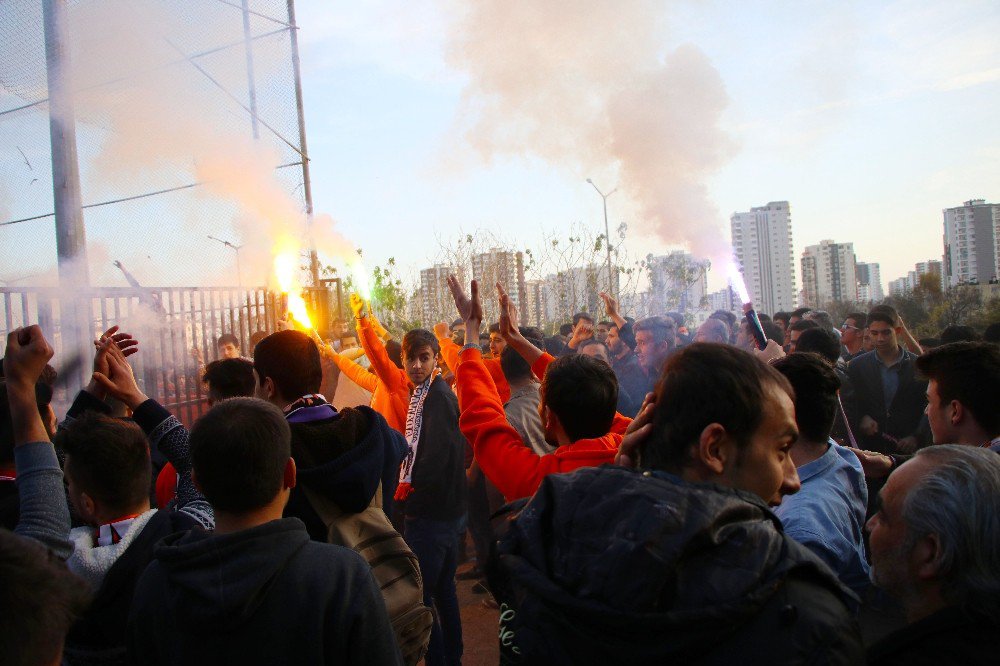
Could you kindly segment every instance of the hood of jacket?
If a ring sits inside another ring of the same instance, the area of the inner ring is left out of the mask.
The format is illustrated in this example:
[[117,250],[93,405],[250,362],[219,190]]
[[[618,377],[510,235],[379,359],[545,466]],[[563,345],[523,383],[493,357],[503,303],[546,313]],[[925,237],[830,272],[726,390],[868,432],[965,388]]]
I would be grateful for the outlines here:
[[659,654],[666,650],[678,655],[696,653],[728,631],[735,631],[771,598],[791,569],[806,568],[805,575],[821,579],[841,594],[851,596],[821,562],[781,532],[780,522],[760,499],[744,492],[706,484],[690,484],[668,474],[644,473],[610,465],[546,477],[535,495],[511,521],[499,544],[500,565],[516,596],[534,600],[526,612],[558,625],[550,629],[564,640],[591,641],[596,637],[621,645],[621,654],[635,654],[637,643],[648,643],[650,634],[657,636]]
[[242,531],[222,535],[194,530],[171,535],[163,539],[155,550],[155,556],[168,579],[177,619],[190,625],[222,632],[237,628],[256,611],[280,573],[288,563],[310,541],[303,523],[297,518],[282,518]]
[[390,427],[383,416],[366,406],[345,409],[338,412],[330,406],[326,417],[302,422],[290,422],[292,437],[292,455],[296,462],[298,482],[333,502],[346,512],[357,513],[367,508],[386,470],[399,463],[405,451],[405,441],[399,433]]

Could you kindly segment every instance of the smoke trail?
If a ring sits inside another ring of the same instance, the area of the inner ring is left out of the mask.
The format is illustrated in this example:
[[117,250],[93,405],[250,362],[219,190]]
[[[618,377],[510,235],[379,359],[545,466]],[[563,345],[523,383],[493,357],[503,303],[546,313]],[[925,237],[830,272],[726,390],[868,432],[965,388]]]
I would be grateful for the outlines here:
[[502,154],[537,155],[582,177],[592,175],[609,183],[614,177],[636,207],[641,230],[656,233],[664,243],[684,245],[697,255],[728,260],[729,244],[717,211],[710,202],[705,181],[733,155],[736,145],[719,124],[728,99],[722,80],[708,58],[694,45],[685,45],[663,54],[668,37],[670,2],[638,0],[609,3],[596,0],[550,0],[545,2],[484,0],[469,4],[450,30],[449,57],[452,64],[468,73],[470,79],[464,91],[461,120],[466,123],[465,139],[485,161]]

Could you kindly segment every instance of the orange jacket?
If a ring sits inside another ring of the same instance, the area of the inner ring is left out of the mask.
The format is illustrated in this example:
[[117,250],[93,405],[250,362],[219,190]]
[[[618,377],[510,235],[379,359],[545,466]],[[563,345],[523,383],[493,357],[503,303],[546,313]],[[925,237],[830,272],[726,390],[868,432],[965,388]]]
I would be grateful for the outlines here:
[[372,327],[369,316],[357,320],[357,328],[360,342],[365,351],[378,382],[372,396],[371,407],[384,416],[389,425],[401,433],[405,433],[406,416],[409,404],[409,394],[410,382],[408,376],[389,359],[383,343]]
[[[539,381],[543,380],[545,372],[550,363],[555,360],[553,356],[547,352],[543,352],[541,356],[536,360],[531,369]],[[628,427],[631,423],[633,419],[616,412],[609,432],[615,434],[624,435]]]
[[583,467],[611,463],[622,440],[622,434],[610,433],[600,438],[580,440],[558,448],[554,453],[540,457],[524,444],[517,432],[507,421],[502,403],[479,351],[475,349],[462,350],[462,361],[458,366],[456,383],[460,409],[460,429],[472,445],[480,468],[509,501],[533,495],[544,477],[550,474],[567,472]]
[[[493,380],[502,403],[506,403],[510,398],[511,393],[509,385],[503,373],[499,359],[490,359],[480,358]],[[442,357],[452,372],[457,375],[457,369],[461,362],[461,348],[450,337],[438,337]]]

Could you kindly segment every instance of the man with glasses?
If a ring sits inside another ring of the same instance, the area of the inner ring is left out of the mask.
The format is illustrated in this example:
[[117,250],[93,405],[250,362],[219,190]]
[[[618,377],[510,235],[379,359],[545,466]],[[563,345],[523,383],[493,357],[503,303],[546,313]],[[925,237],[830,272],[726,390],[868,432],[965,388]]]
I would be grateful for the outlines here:
[[840,328],[841,333],[842,357],[845,361],[849,361],[862,353],[862,347],[864,330],[867,326],[867,314],[855,312],[848,314]]

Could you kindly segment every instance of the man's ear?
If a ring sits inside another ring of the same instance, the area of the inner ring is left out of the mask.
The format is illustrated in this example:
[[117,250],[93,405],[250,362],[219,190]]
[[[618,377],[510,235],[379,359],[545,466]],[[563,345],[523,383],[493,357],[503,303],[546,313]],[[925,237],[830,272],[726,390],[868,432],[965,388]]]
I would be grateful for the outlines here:
[[271,377],[265,377],[262,384],[262,388],[264,392],[265,398],[270,401],[276,397],[276,387],[274,381]]
[[79,508],[83,514],[81,517],[88,523],[96,523],[96,517],[97,511],[96,502],[85,492],[80,494],[80,504]]
[[723,475],[730,451],[727,445],[729,439],[725,429],[720,423],[712,423],[705,427],[701,433],[695,448],[694,455],[697,461],[705,468],[715,475]]
[[297,469],[293,458],[289,457],[289,458],[285,466],[283,480],[283,489],[287,489],[290,490],[296,486],[297,478]]
[[917,578],[926,581],[933,580],[940,577],[941,567],[942,548],[938,535],[931,533],[918,540],[911,551],[911,556]]
[[951,425],[956,426],[962,422],[966,411],[963,404],[957,400],[952,400],[949,404],[950,413],[949,418]]

